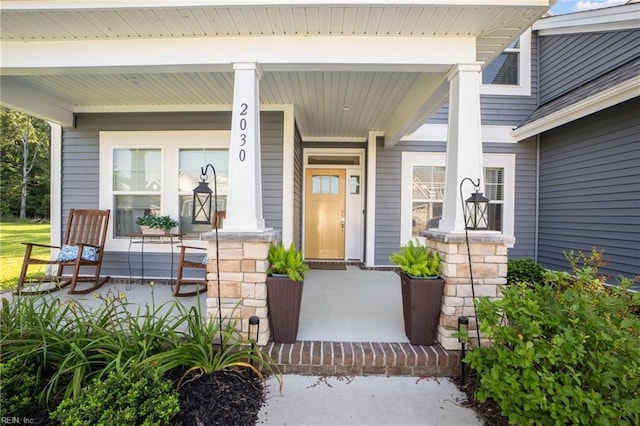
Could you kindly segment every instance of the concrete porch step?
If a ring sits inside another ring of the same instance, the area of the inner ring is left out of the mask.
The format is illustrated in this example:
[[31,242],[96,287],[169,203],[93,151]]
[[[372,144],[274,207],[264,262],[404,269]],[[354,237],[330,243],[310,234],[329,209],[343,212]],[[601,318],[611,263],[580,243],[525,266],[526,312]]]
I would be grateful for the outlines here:
[[446,351],[438,344],[431,346],[419,346],[406,343],[309,341],[298,341],[294,343],[277,343],[271,342],[262,349],[273,359],[282,374],[325,375],[351,375],[355,376],[370,375],[455,377],[460,374],[460,351]]

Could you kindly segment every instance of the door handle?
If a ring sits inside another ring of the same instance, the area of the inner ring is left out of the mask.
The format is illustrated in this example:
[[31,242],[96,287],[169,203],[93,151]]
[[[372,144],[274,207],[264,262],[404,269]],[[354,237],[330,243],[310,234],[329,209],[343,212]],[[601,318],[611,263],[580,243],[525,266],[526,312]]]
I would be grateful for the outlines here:
[[345,215],[343,210],[341,213],[341,228],[344,233],[345,227]]

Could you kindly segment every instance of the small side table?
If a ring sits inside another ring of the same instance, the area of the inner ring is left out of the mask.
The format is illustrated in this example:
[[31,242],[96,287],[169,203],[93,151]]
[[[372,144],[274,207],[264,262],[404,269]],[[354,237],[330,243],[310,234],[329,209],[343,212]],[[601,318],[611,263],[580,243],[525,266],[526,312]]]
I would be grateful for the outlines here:
[[184,233],[151,234],[137,233],[128,234],[129,240],[128,256],[129,278],[129,285],[126,290],[131,290],[131,285],[133,278],[131,263],[132,248],[134,244],[140,244],[141,249],[140,251],[141,283],[144,283],[144,277],[145,273],[144,268],[144,259],[145,245],[150,244],[169,244],[171,249],[170,259],[171,257],[170,278],[171,288],[173,293],[174,279],[174,252],[173,248],[175,244],[181,244]]

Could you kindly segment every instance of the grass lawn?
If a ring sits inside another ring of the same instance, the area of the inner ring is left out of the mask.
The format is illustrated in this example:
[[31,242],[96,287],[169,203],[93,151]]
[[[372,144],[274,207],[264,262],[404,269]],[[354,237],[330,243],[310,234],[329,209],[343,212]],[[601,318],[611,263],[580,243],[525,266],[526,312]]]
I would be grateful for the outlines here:
[[[16,286],[23,260],[25,251],[25,247],[21,242],[28,242],[44,244],[50,244],[50,224],[36,224],[29,222],[4,222],[0,224],[0,289],[10,289]],[[35,248],[34,252],[39,257],[46,259],[49,255],[49,250],[42,248]],[[32,268],[29,273],[34,272],[37,268]]]

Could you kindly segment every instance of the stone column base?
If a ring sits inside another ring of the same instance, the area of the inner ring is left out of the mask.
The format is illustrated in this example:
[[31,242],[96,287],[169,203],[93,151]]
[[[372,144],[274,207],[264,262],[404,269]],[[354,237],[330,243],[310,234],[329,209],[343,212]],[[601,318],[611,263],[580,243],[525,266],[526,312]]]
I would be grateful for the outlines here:
[[[422,233],[427,240],[427,244],[429,248],[438,252],[443,259],[441,272],[445,285],[437,339],[445,350],[457,350],[461,347],[457,337],[451,336],[458,330],[458,317],[465,316],[469,318],[469,334],[472,345],[477,345],[477,326],[474,301],[474,297],[488,297],[494,299],[500,297],[500,287],[506,284],[507,266],[507,244],[512,245],[516,239],[494,231],[469,231],[468,234],[474,285],[472,289],[468,252],[464,232],[460,233],[443,232],[436,230],[429,230]],[[488,343],[481,337],[481,345]]]
[[[218,234],[219,272],[216,260],[216,239],[215,232],[202,233],[201,238],[208,241],[207,251],[208,255],[207,275],[208,285],[207,315],[216,318],[220,308],[223,318],[230,320],[237,319],[242,338],[249,338],[249,317],[256,316],[260,319],[258,345],[265,346],[270,338],[270,332],[267,303],[266,280],[268,265],[267,257],[270,245],[279,238],[278,232],[271,230],[260,232],[235,232],[220,230]],[[220,306],[218,306],[218,272],[220,279]]]

